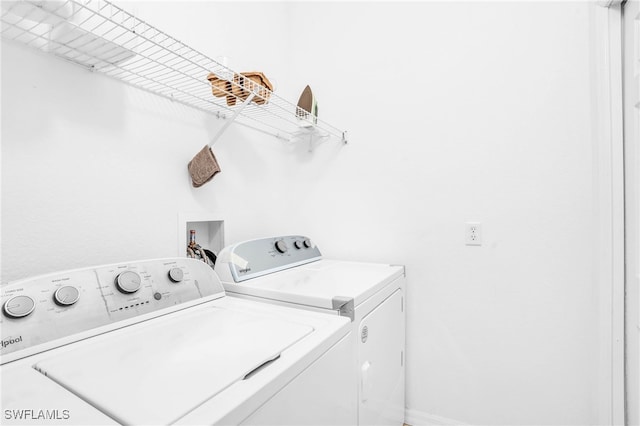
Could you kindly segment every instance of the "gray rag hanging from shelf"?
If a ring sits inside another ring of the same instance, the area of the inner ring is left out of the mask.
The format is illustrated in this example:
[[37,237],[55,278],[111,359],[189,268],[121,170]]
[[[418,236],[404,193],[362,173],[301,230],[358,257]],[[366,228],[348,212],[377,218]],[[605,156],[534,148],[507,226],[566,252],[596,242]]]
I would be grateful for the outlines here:
[[196,154],[188,164],[188,168],[192,181],[192,185],[195,187],[200,187],[212,179],[215,175],[221,171],[217,161],[209,145],[205,145],[203,149]]

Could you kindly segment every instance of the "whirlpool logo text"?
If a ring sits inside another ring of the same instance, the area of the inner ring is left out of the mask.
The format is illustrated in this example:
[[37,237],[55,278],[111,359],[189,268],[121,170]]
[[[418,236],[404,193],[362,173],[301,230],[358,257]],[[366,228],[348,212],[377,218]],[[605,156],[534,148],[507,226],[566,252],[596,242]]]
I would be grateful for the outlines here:
[[22,342],[22,337],[20,334],[20,336],[9,338],[2,340],[1,344],[1,348],[4,349],[11,345]]

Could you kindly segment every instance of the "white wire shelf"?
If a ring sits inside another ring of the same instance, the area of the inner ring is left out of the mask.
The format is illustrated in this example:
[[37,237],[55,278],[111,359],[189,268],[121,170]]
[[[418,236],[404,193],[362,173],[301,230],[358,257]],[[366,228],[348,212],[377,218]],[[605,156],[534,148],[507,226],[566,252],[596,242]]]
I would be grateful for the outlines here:
[[[93,71],[101,73],[136,87],[224,118],[233,115],[250,92],[255,93],[254,101],[246,105],[236,118],[236,122],[286,140],[294,140],[301,134],[318,134],[323,137],[332,136],[346,143],[346,133],[320,119],[303,119],[310,115],[261,85],[255,83],[187,45],[143,21],[110,2],[102,0],[30,0],[12,1],[2,0],[1,37],[44,51]],[[215,97],[212,92],[212,85],[207,77],[210,73],[229,82],[223,97]]]

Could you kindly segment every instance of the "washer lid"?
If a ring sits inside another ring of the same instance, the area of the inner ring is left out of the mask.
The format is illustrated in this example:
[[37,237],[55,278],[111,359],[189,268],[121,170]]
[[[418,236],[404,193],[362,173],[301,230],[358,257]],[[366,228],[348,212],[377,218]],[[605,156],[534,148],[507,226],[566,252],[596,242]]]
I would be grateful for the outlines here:
[[355,307],[366,300],[378,291],[404,273],[403,266],[383,264],[329,260],[325,259],[238,283],[223,281],[226,292],[243,294],[303,305],[328,309],[335,309],[334,299],[353,299]]
[[36,363],[35,368],[120,423],[127,424],[166,424],[173,423],[204,402],[227,388],[267,361],[277,358],[280,353],[314,331],[310,326],[261,315],[215,307],[208,307],[179,315],[173,315],[102,336],[52,358]]

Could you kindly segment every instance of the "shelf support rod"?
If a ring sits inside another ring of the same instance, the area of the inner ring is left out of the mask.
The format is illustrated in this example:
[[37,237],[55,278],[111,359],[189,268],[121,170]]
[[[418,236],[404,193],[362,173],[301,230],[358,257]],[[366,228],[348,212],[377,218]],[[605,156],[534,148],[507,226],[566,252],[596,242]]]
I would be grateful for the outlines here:
[[219,129],[215,136],[213,137],[208,145],[211,149],[213,146],[227,129],[231,125],[246,106],[248,106],[255,96],[255,92],[252,92],[242,104],[236,110],[231,118],[227,120],[223,127]]

